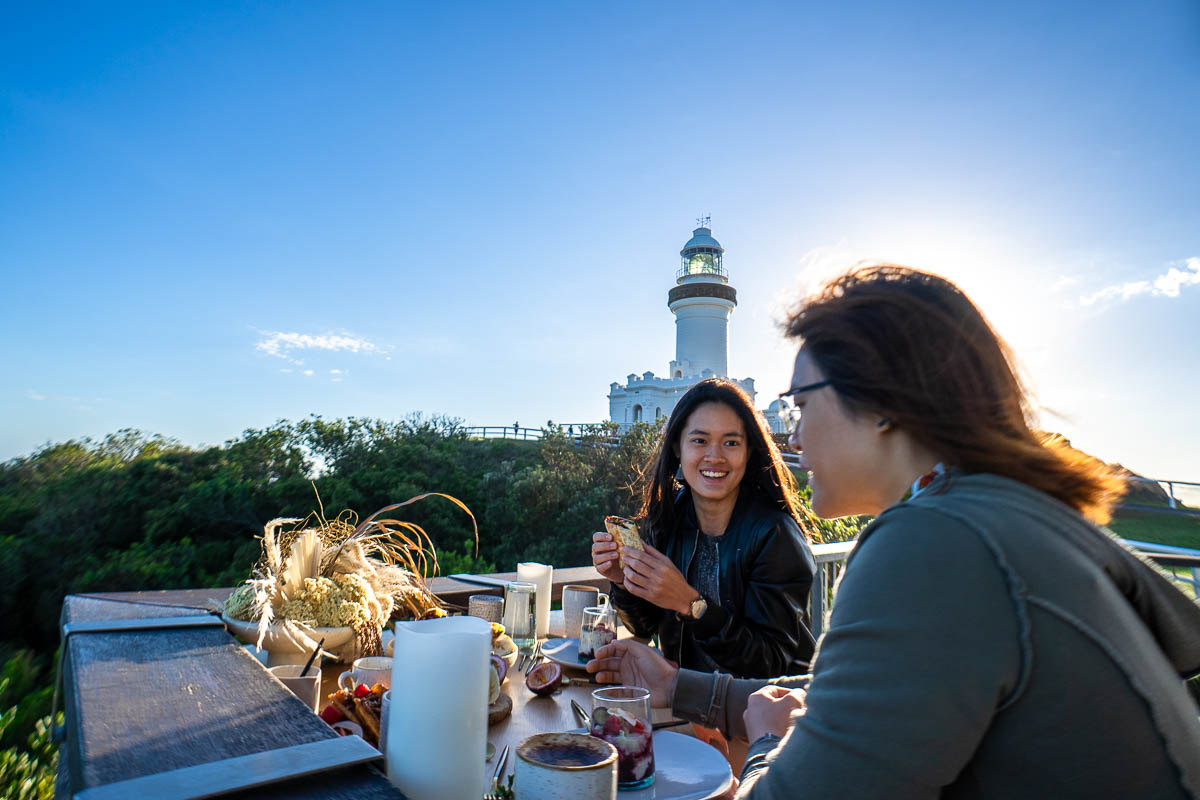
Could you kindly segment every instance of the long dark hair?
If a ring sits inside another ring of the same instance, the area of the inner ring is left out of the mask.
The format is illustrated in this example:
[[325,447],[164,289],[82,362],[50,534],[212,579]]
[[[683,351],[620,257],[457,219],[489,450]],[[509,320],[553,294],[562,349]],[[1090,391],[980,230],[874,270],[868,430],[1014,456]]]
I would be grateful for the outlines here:
[[801,340],[804,348],[850,413],[871,413],[885,417],[947,463],[969,473],[991,473],[1008,477],[1053,496],[1095,522],[1107,522],[1111,506],[1124,491],[1123,481],[1105,463],[1072,448],[1060,437],[1046,434],[1033,427],[1033,411],[1014,367],[1013,355],[976,307],[956,285],[943,278],[898,265],[886,264],[858,269],[833,280],[794,310],[786,324],[787,335]]
[[744,491],[793,517],[807,537],[808,531],[797,499],[795,479],[784,464],[763,418],[754,408],[749,396],[737,384],[722,378],[710,378],[697,383],[677,403],[663,432],[656,455],[649,466],[652,471],[651,479],[645,491],[640,517],[646,521],[657,545],[667,536],[674,532],[679,521],[675,505],[675,496],[681,485],[675,477],[681,463],[677,449],[685,426],[692,413],[702,404],[713,402],[723,404],[737,413],[746,431],[748,454],[746,469],[739,490],[739,498]]

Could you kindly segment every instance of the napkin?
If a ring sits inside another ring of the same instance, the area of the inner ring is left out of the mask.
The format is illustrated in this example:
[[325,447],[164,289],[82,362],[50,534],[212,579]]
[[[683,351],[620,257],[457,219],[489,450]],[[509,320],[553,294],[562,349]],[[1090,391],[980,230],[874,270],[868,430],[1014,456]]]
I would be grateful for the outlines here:
[[535,562],[522,562],[518,564],[517,575],[519,581],[534,583],[536,588],[536,602],[535,613],[537,638],[542,639],[547,638],[549,627],[549,617],[551,601],[553,567]]
[[487,789],[482,769],[467,766],[483,764],[486,749],[488,678],[491,631],[489,623],[476,617],[463,616],[395,624],[395,654],[385,753],[389,780],[412,800],[478,800]]

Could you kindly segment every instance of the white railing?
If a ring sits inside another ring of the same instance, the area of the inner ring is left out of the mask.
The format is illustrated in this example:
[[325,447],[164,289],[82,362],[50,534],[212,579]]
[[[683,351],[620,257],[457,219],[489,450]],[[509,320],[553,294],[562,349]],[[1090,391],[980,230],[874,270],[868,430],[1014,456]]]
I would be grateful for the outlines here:
[[[1158,479],[1139,477],[1132,477],[1127,480],[1143,483],[1155,484],[1161,487],[1165,486],[1168,497],[1168,507],[1177,510],[1181,502],[1186,499],[1194,508],[1200,505],[1195,498],[1200,498],[1200,483],[1176,480]],[[1177,496],[1176,487],[1187,487],[1182,490],[1183,498]]]
[[[840,579],[849,556],[857,544],[857,540],[811,545],[817,566],[811,590],[809,607],[812,633],[818,638],[827,626]],[[1200,565],[1193,562],[1200,557],[1200,550],[1190,549],[1142,542],[1134,540],[1121,540],[1126,544],[1154,560],[1164,562],[1180,562],[1163,564],[1175,581],[1190,588],[1193,596],[1200,602]]]
[[811,546],[817,565],[810,594],[810,608],[811,630],[814,637],[819,637],[827,625],[839,581],[847,559],[857,543],[856,539],[849,541],[824,544],[816,544]]

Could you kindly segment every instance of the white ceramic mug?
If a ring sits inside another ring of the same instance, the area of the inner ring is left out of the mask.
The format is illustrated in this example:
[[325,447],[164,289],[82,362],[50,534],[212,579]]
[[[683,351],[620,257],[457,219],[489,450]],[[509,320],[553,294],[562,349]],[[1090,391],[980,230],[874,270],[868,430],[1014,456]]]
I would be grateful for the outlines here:
[[391,689],[393,659],[389,657],[376,657],[360,658],[353,662],[352,669],[341,673],[338,679],[338,687],[352,692],[359,683],[371,688],[376,684],[381,684],[387,689]]
[[562,597],[562,605],[564,624],[564,638],[579,638],[584,608],[602,605],[608,605],[608,595],[591,586],[581,585],[568,585],[563,588]]
[[617,751],[611,744],[587,734],[573,733],[540,733],[525,739],[517,748],[515,785],[519,788],[521,800],[574,800],[578,798],[595,798],[599,800],[615,800],[617,796]]
[[277,678],[315,713],[318,709],[321,669],[315,665],[310,668],[307,675],[299,677],[305,665],[299,664],[277,666],[269,668],[269,672]]

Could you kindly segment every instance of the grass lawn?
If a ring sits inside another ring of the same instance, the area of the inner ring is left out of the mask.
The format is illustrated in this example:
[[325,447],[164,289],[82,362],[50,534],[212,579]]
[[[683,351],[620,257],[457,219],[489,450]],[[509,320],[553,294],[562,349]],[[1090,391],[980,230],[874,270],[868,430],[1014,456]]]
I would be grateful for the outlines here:
[[1118,510],[1108,526],[1112,531],[1122,538],[1187,548],[1200,549],[1200,516],[1159,512],[1124,510]]

